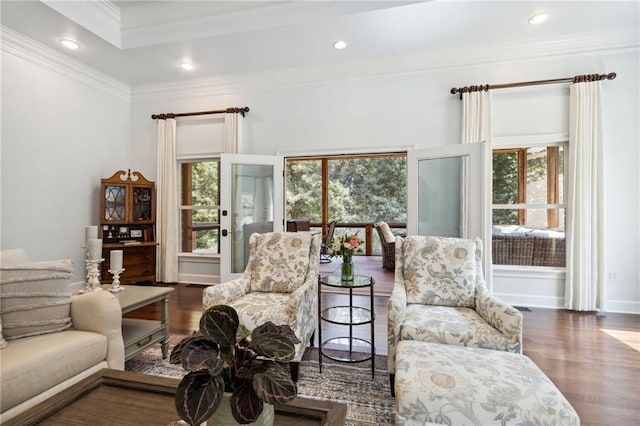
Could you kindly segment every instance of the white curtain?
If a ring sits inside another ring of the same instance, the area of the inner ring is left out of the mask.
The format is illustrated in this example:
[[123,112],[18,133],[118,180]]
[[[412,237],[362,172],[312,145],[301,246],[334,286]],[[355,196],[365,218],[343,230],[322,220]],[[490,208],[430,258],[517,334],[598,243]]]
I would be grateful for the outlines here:
[[[490,142],[491,134],[491,95],[489,91],[475,91],[462,94],[463,112],[462,143]],[[468,237],[468,221],[469,210],[467,190],[468,168],[468,163],[465,161],[462,167],[461,180],[462,184],[461,193],[461,223],[460,228],[461,236]]]
[[565,305],[566,309],[585,311],[606,310],[606,297],[604,255],[604,204],[603,159],[602,104],[601,83],[597,81],[572,84],[570,91],[569,156],[569,176],[567,224],[567,247],[566,270]]
[[225,124],[224,137],[224,153],[242,153],[242,139],[243,121],[244,117],[239,113],[225,113],[224,126]]
[[490,91],[476,91],[478,92],[463,93],[462,97],[463,107],[463,118],[462,143],[470,143],[486,141],[489,142],[491,135],[491,95]]
[[159,244],[157,260],[157,280],[163,282],[178,282],[178,277],[179,227],[178,203],[179,199],[178,184],[178,168],[176,156],[176,119],[158,120],[157,176],[157,240]]

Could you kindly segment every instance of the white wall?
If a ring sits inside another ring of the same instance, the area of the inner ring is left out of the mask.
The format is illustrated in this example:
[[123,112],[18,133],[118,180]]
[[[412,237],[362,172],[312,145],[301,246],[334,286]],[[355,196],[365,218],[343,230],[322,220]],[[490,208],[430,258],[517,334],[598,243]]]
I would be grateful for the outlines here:
[[130,160],[129,130],[130,126],[130,102],[120,94],[111,94],[87,82],[64,75],[64,67],[56,68],[52,62],[34,62],[3,50],[2,55],[1,178],[1,248],[26,248],[32,260],[48,260],[69,258],[74,261],[74,281],[84,281],[84,226],[99,223],[100,179],[111,176],[116,170],[136,166]]
[[[473,84],[513,82],[568,77],[580,74],[618,72],[617,80],[603,82],[605,101],[607,224],[607,267],[616,273],[617,282],[609,284],[609,310],[640,312],[638,258],[639,177],[637,167],[639,157],[638,104],[638,49],[627,49],[601,53],[566,55],[544,59],[504,62],[478,66],[438,68],[427,71],[291,85],[284,83],[219,88],[215,85],[177,95],[175,88],[133,89],[131,138],[133,159],[147,169],[155,168],[155,122],[149,117],[153,113],[195,111],[247,106],[251,109],[245,120],[244,153],[267,154],[306,150],[338,153],[356,149],[399,146],[432,147],[460,142],[461,101],[449,93],[450,88]],[[519,91],[497,93],[493,120],[496,132],[502,136],[523,132],[567,132],[568,86],[543,86],[537,91]],[[496,278],[494,288],[499,295],[522,304],[557,306],[563,292],[563,281],[558,279],[530,280],[509,276]]]

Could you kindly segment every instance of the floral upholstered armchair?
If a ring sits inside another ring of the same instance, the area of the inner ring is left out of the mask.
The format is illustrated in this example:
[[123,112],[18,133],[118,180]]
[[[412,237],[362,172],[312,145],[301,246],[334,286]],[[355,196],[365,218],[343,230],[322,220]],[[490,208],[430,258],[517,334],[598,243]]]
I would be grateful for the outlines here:
[[522,314],[516,309],[490,294],[484,281],[482,270],[482,240],[476,240],[441,237],[410,236],[405,238],[396,237],[396,265],[393,291],[388,304],[388,369],[393,389],[396,360],[396,346],[400,340],[414,340],[451,345],[474,347],[522,353]]
[[203,291],[203,310],[215,305],[223,304],[231,306],[238,312],[241,324],[251,330],[268,321],[281,325],[286,324],[290,326],[301,343],[297,343],[295,357],[290,363],[292,378],[297,381],[299,365],[308,342],[312,344],[318,320],[318,275],[321,235],[315,235],[287,232],[270,232],[261,234],[254,233],[249,240],[249,259],[243,274],[237,279],[208,287]]

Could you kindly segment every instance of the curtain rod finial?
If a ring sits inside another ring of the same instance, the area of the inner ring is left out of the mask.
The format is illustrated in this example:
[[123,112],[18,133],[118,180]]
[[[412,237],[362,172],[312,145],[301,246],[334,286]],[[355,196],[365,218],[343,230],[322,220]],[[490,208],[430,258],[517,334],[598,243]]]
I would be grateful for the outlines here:
[[609,80],[612,80],[616,78],[617,76],[618,75],[614,72],[610,72],[612,73],[607,74],[606,78]]

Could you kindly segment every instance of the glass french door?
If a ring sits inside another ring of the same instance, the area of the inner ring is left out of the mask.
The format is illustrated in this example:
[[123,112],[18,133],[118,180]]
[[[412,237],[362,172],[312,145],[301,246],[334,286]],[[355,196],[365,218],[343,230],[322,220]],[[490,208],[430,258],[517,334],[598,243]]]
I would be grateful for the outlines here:
[[245,155],[235,154],[221,154],[221,186],[220,190],[221,202],[221,243],[220,278],[222,283],[237,277],[245,270],[249,255],[249,238],[252,233],[261,233],[283,230],[283,158],[278,156]]
[[491,158],[488,154],[488,144],[481,142],[477,143],[450,145],[420,150],[410,150],[407,157],[408,171],[408,192],[407,231],[408,235],[429,235],[468,238],[480,237],[484,243],[483,267],[488,285],[490,281],[490,252],[491,248],[490,227],[490,205],[487,198],[491,191],[491,182],[486,163]]

